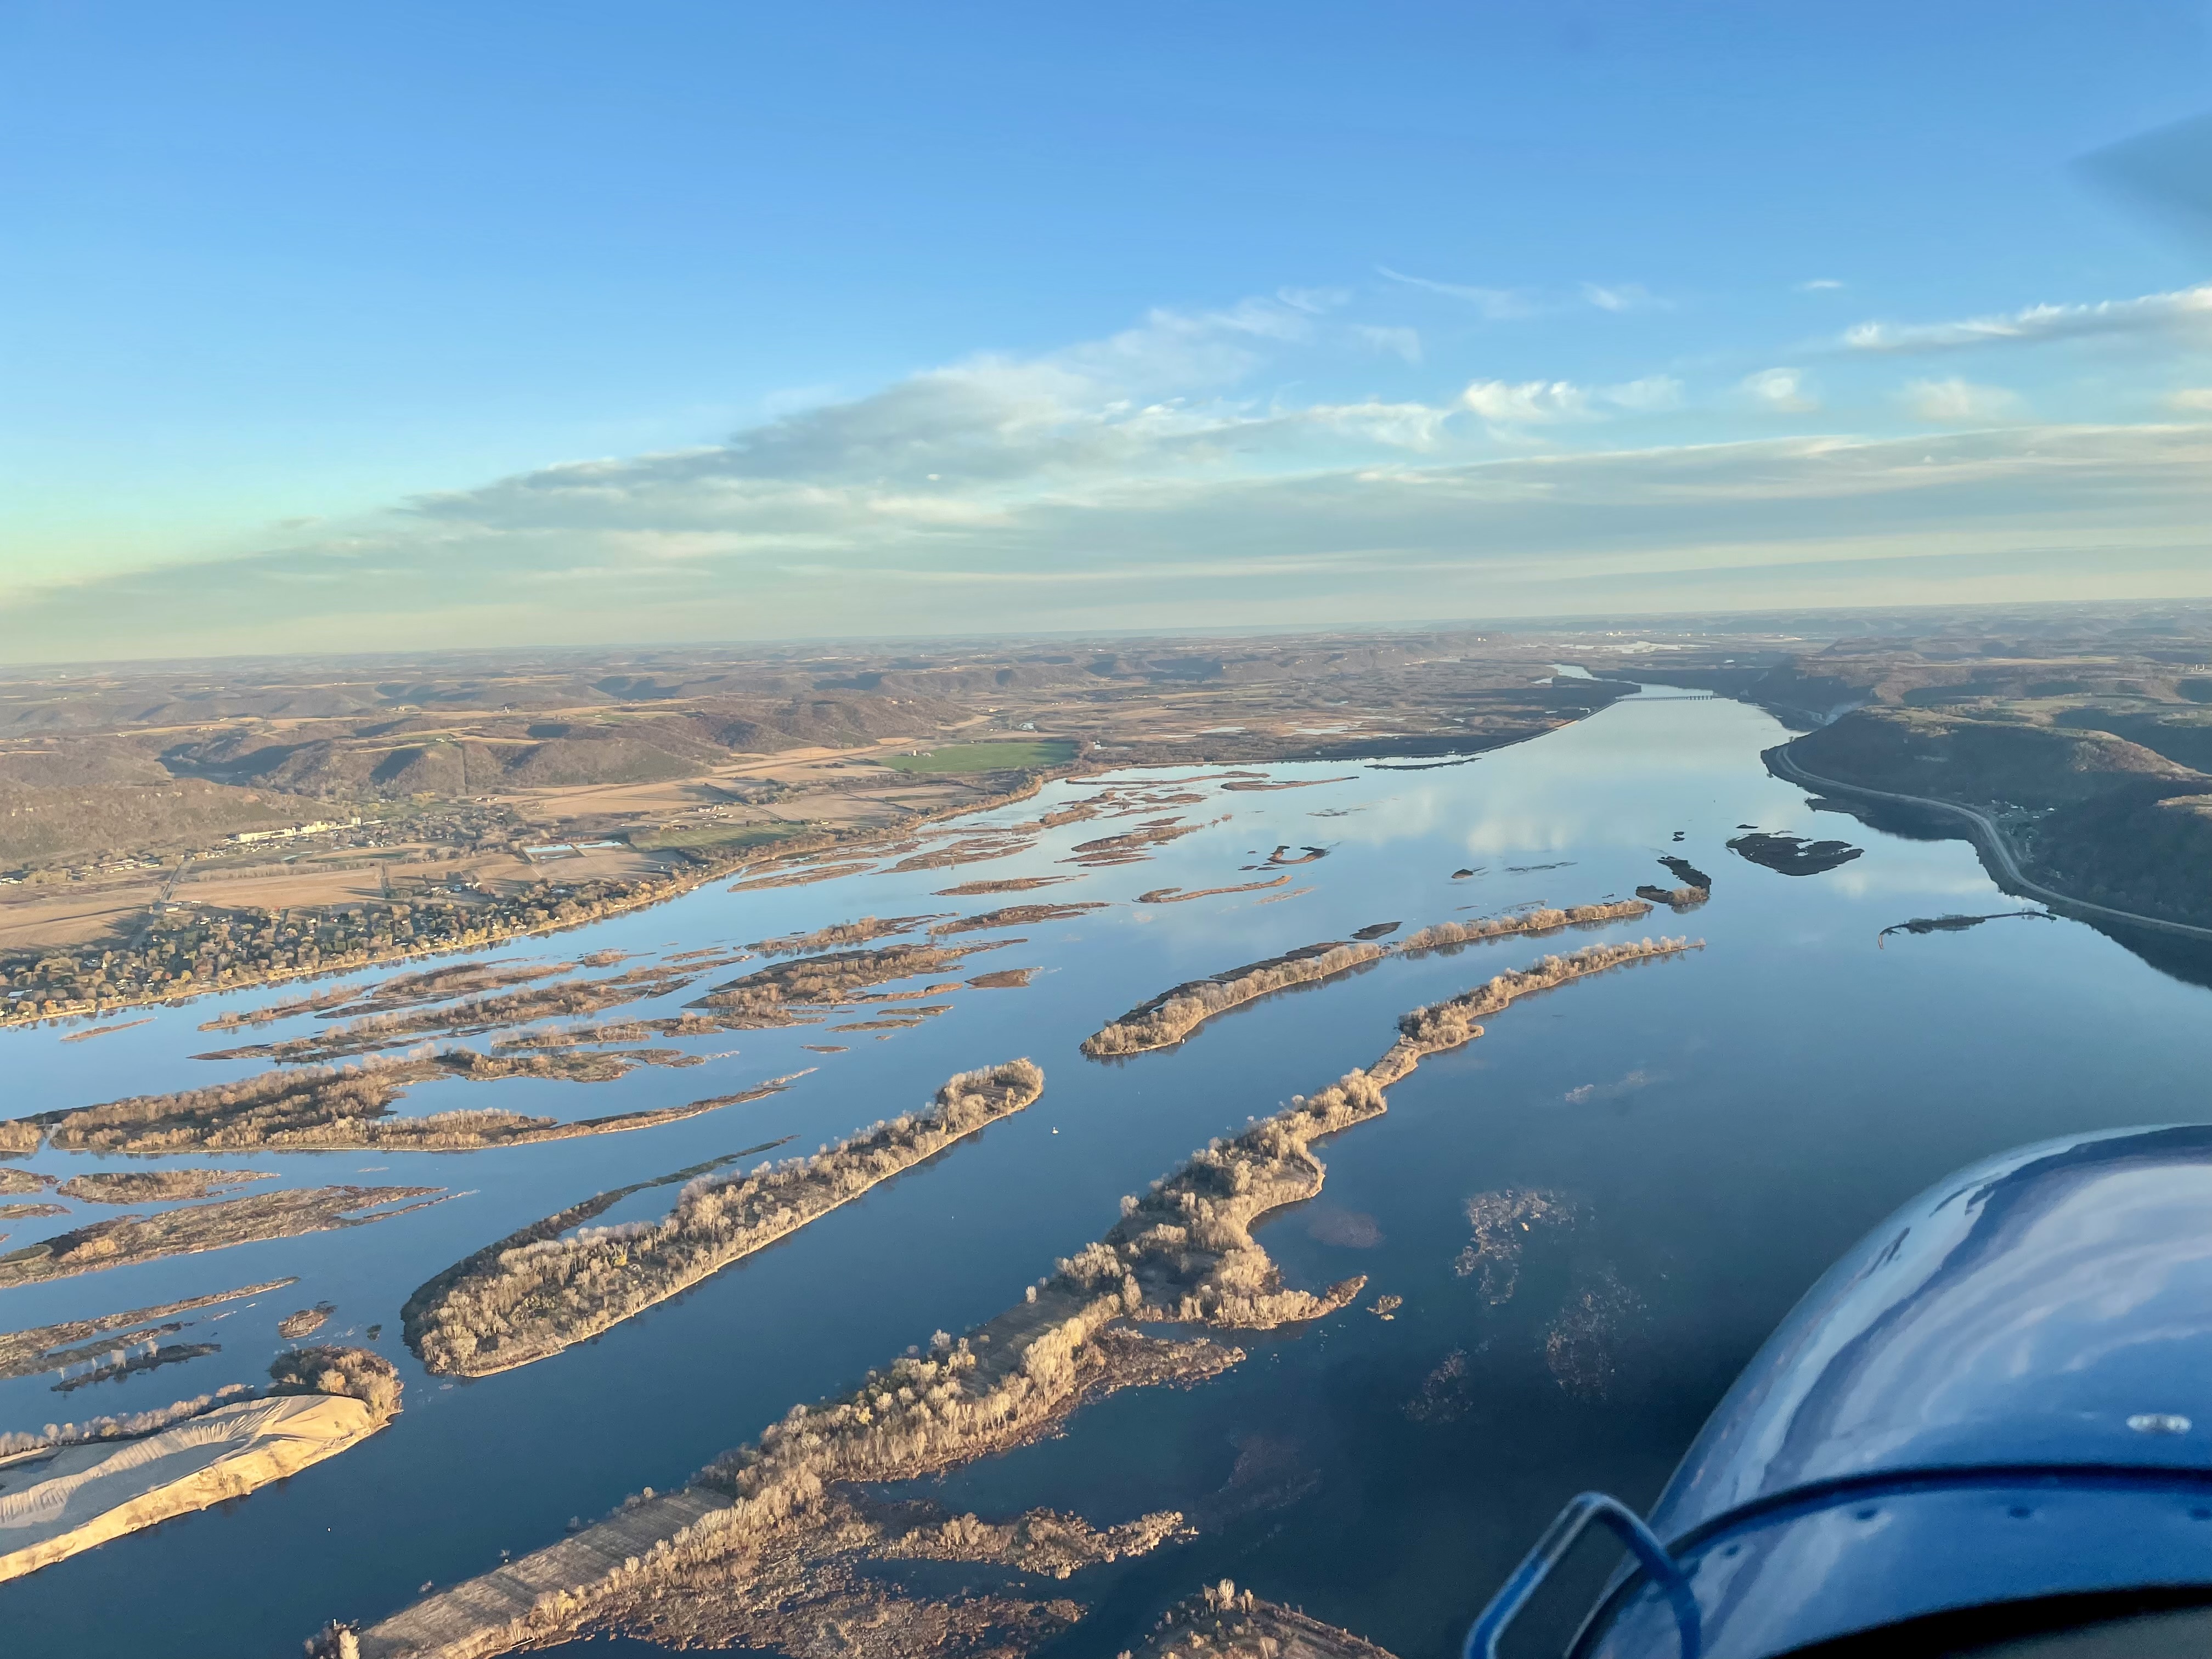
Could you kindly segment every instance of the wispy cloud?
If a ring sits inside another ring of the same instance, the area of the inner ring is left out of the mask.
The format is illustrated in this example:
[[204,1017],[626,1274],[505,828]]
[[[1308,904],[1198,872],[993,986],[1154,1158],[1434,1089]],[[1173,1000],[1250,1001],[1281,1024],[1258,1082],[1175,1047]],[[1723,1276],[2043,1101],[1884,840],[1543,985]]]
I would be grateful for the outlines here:
[[[45,586],[0,561],[0,660],[257,650],[276,630],[300,650],[540,642],[1312,622],[1849,601],[1869,560],[1933,569],[2025,597],[2021,570],[2062,586],[2094,548],[2099,580],[2166,592],[2212,591],[2203,526],[2212,520],[2212,427],[2177,420],[2144,427],[2022,427],[2006,392],[1960,380],[1918,381],[1901,394],[1923,421],[1975,428],[1878,443],[1839,436],[1604,447],[1603,434],[1685,405],[1679,379],[1477,378],[1456,395],[1386,400],[1298,393],[1301,354],[1418,350],[1420,336],[1342,319],[1338,291],[1286,289],[1207,310],[1153,310],[1118,332],[1036,356],[982,355],[910,375],[866,396],[785,410],[702,447],[549,465],[338,520],[296,520],[237,556]],[[1751,405],[1801,413],[1818,401],[1798,368],[1765,369],[1692,416],[1703,422]]]
[[1421,337],[1417,329],[1408,326],[1397,326],[1354,323],[1352,326],[1352,335],[1370,349],[1396,356],[1411,364],[1420,363],[1423,355]]
[[1899,325],[1877,321],[1861,323],[1846,331],[1842,342],[1850,349],[1873,352],[1929,352],[1989,345],[2116,335],[2189,333],[2212,341],[2212,283],[2127,300],[2069,305],[2039,305],[2008,313],[1927,325]]
[[1499,289],[1450,283],[1404,274],[1386,266],[1377,265],[1378,273],[1391,281],[1470,303],[1487,319],[1500,320],[1524,318],[1534,314],[1536,307],[1529,295],[1523,290]]
[[1581,293],[1587,302],[1601,309],[1618,313],[1670,307],[1672,303],[1653,294],[1640,283],[1607,285],[1586,282],[1581,284]]
[[1589,392],[1570,382],[1534,380],[1514,384],[1495,380],[1474,381],[1461,393],[1461,402],[1470,410],[1493,424],[1513,426],[1589,419],[1593,413]]
[[1840,290],[1845,287],[1845,283],[1839,279],[1822,277],[1806,280],[1796,284],[1795,288],[1797,292],[1810,293]]
[[[1058,422],[1091,434],[1083,443],[971,413],[957,441],[989,449],[1003,428],[1015,453],[940,472],[941,483],[882,486],[874,471],[906,444],[938,444],[940,385],[923,397],[894,387],[871,408],[825,411],[799,443],[749,434],[708,450],[544,469],[336,532],[291,538],[246,556],[12,595],[0,611],[0,649],[11,659],[263,649],[274,629],[299,650],[962,631],[1312,623],[1850,602],[1877,569],[1887,591],[1939,600],[1998,590],[2012,597],[2212,592],[2203,526],[2212,520],[2212,431],[2197,425],[1982,429],[1875,443],[1827,437],[1479,458],[1480,433],[1455,437],[1450,410],[1419,404],[1340,404],[1244,413],[1063,410]],[[1508,412],[1608,407],[1592,391],[1548,380],[1492,405]],[[805,459],[806,477],[764,473],[769,456]],[[1153,437],[1097,441],[1119,419]],[[1395,459],[1345,463],[1345,446]],[[836,432],[854,441],[842,463],[828,452]]]
[[2179,411],[2198,414],[2212,413],[2212,387],[2181,388],[2170,393],[2166,400],[2169,406]]
[[1598,388],[1585,388],[1567,380],[1510,382],[1494,380],[1474,381],[1462,392],[1460,401],[1464,407],[1493,426],[1509,428],[1596,419],[1613,410],[1632,413],[1656,413],[1680,407],[1684,386],[1678,379],[1662,374]]
[[1820,402],[1809,387],[1803,370],[1790,367],[1777,367],[1753,373],[1740,382],[1740,390],[1747,395],[1755,405],[1771,413],[1789,414],[1808,412],[1820,409]]
[[1663,374],[1656,374],[1602,388],[1599,395],[1614,406],[1632,413],[1656,413],[1680,408],[1684,400],[1684,386],[1679,379]]
[[2024,408],[2019,394],[2007,388],[1972,383],[1955,376],[1940,380],[1917,380],[1907,383],[1901,394],[1905,405],[1917,418],[1930,422],[1967,424],[2015,418]]

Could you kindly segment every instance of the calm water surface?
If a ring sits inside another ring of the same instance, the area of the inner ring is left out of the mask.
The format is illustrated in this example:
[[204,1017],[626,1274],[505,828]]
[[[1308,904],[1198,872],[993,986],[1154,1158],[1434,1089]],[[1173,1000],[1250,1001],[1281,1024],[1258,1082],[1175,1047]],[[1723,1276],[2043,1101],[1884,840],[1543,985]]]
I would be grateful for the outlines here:
[[[2208,997],[2072,921],[2008,921],[1876,946],[1881,927],[1916,915],[2011,910],[1962,842],[1905,841],[1811,807],[1757,760],[1783,730],[1750,707],[1657,689],[1565,731],[1462,764],[1278,766],[1274,778],[1342,780],[1161,810],[1216,822],[1142,865],[1080,873],[1068,848],[1144,819],[1066,825],[1030,853],[985,864],[738,895],[714,887],[665,907],[495,955],[561,961],[599,947],[668,954],[851,919],[1059,898],[1114,902],[963,965],[1043,969],[1028,989],[957,992],[951,1012],[886,1039],[817,1029],[726,1034],[688,1045],[710,1060],[598,1084],[428,1085],[403,1109],[495,1105],[573,1118],[691,1100],[814,1065],[786,1094],[647,1132],[492,1152],[191,1157],[311,1182],[439,1187],[445,1201],[385,1223],[99,1273],[0,1295],[8,1329],[298,1274],[300,1284],[171,1340],[222,1342],[222,1354],[59,1395],[50,1376],[0,1383],[0,1429],[143,1408],[261,1374],[282,1314],[323,1299],[338,1306],[324,1340],[375,1325],[407,1381],[406,1411],[386,1433],[288,1482],[0,1587],[0,1644],[10,1655],[283,1655],[331,1616],[365,1620],[559,1536],[643,1486],[668,1488],[799,1401],[841,1389],[911,1344],[988,1319],[1115,1218],[1118,1202],[1203,1143],[1382,1053],[1398,1013],[1586,939],[1511,941],[1373,968],[1227,1015],[1175,1051],[1096,1065],[1076,1045],[1103,1020],[1177,981],[1387,921],[1414,927],[1536,900],[1573,904],[1672,880],[1656,859],[1681,855],[1716,878],[1710,905],[1595,936],[1691,932],[1709,949],[1527,1000],[1391,1091],[1389,1115],[1327,1145],[1324,1195],[1259,1232],[1295,1283],[1369,1276],[1362,1305],[1305,1330],[1243,1339],[1248,1362],[1194,1391],[1133,1391],[1079,1413],[1065,1436],[929,1484],[933,1497],[990,1514],[1043,1503],[1106,1523],[1171,1506],[1205,1522],[1200,1540],[1054,1587],[1096,1607],[1057,1651],[1080,1659],[1133,1645],[1165,1602],[1224,1575],[1413,1656],[1439,1653],[1567,1495],[1595,1486],[1646,1504],[1734,1371],[1827,1262],[1889,1210],[1952,1168],[2006,1146],[2075,1129],[2205,1117],[2212,1047]],[[921,1103],[948,1073],[1020,1054],[1048,1072],[1039,1104],[684,1297],[555,1359],[474,1383],[428,1378],[398,1346],[398,1305],[416,1285],[484,1242],[592,1193],[789,1135],[788,1156]],[[222,1009],[277,1002],[297,990],[210,999],[86,1043],[47,1030],[0,1033],[13,1113],[220,1080],[258,1067],[191,1058],[210,1048],[312,1029],[299,1019],[229,1038],[194,1029]],[[1545,1192],[1574,1219],[1531,1234],[1510,1296],[1456,1271],[1471,1197],[1510,1189]],[[1725,850],[1740,825],[1854,841],[1865,856],[1816,878],[1776,875]],[[1142,890],[1242,883],[1278,844],[1328,848],[1281,889],[1174,904],[1129,903]],[[935,899],[954,880],[1073,872],[1080,881],[1006,899]],[[9,1224],[13,1246],[91,1217]],[[99,1162],[45,1153],[33,1167],[72,1172]],[[1365,1310],[1383,1293],[1405,1298],[1390,1321]],[[1097,789],[1054,785],[1046,806]]]

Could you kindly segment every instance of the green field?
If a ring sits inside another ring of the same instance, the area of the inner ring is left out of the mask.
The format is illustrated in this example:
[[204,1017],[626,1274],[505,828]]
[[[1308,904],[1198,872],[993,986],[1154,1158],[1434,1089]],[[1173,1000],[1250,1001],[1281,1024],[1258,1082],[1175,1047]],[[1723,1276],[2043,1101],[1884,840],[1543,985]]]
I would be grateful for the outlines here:
[[920,774],[967,774],[1006,769],[1036,769],[1063,764],[1075,757],[1076,745],[1072,740],[1032,739],[975,743],[954,745],[916,754],[884,757],[882,763],[896,770]]
[[710,848],[732,849],[769,843],[800,833],[805,826],[781,822],[735,824],[723,823],[663,830],[630,836],[630,846],[639,850]]

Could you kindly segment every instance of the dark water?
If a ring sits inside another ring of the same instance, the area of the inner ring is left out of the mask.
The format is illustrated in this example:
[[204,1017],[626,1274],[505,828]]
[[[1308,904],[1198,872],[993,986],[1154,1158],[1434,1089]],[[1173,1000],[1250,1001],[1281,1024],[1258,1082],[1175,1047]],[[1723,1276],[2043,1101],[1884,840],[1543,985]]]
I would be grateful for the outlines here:
[[[1260,1231],[1295,1283],[1370,1276],[1361,1305],[1304,1331],[1243,1338],[1248,1361],[1197,1390],[1130,1392],[1079,1413],[1065,1436],[931,1483],[931,1496],[989,1514],[1043,1503],[1106,1523],[1171,1506],[1205,1521],[1199,1540],[1052,1587],[1096,1608],[1060,1646],[1072,1659],[1132,1646],[1165,1602],[1223,1575],[1413,1656],[1441,1653],[1562,1500],[1590,1486],[1645,1504],[1735,1370],[1825,1264],[1886,1212],[1950,1169],[2006,1146],[2081,1127],[2203,1118],[2212,1056],[2209,997],[2076,923],[2012,921],[1875,945],[1881,928],[1914,916],[2011,909],[1961,842],[1909,840],[1815,811],[1757,762],[1781,728],[1749,707],[1658,691],[1536,742],[1446,768],[1281,767],[1273,775],[1348,781],[1166,810],[1227,818],[1148,862],[1011,899],[933,900],[954,880],[1066,871],[1067,847],[1143,820],[1068,825],[1033,854],[983,865],[737,896],[714,890],[533,948],[678,951],[851,918],[1062,897],[1118,902],[967,964],[1046,969],[1029,989],[957,993],[954,1012],[885,1042],[812,1030],[737,1034],[692,1045],[725,1058],[610,1084],[430,1085],[410,1106],[500,1105],[576,1117],[720,1094],[812,1063],[821,1069],[779,1097],[645,1133],[491,1153],[200,1158],[310,1180],[441,1186],[460,1196],[392,1222],[78,1278],[0,1297],[9,1328],[297,1273],[300,1285],[179,1340],[223,1341],[222,1355],[59,1396],[40,1377],[0,1384],[0,1429],[148,1407],[259,1373],[280,1314],[322,1298],[340,1307],[326,1337],[378,1322],[408,1382],[406,1411],[387,1432],[288,1482],[0,1587],[0,1644],[9,1654],[279,1655],[331,1616],[365,1620],[553,1539],[644,1486],[668,1488],[799,1401],[839,1389],[939,1328],[957,1332],[997,1313],[1194,1146],[1380,1054],[1396,1014],[1574,943],[1516,940],[1376,968],[1228,1015],[1176,1050],[1098,1066],[1075,1053],[1097,1024],[1178,981],[1387,921],[1414,927],[1531,900],[1582,902],[1668,878],[1657,858],[1680,855],[1717,878],[1710,905],[1596,936],[1691,932],[1708,950],[1530,999],[1392,1091],[1389,1115],[1325,1146],[1327,1192]],[[484,1241],[580,1197],[787,1133],[796,1152],[918,1103],[949,1073],[1024,1052],[1048,1074],[1040,1104],[674,1302],[557,1358],[480,1382],[441,1386],[398,1350],[398,1305],[416,1284]],[[47,1031],[0,1036],[17,1112],[242,1074],[254,1066],[187,1059],[221,1040],[193,1025],[263,994],[164,1012],[152,1026],[69,1046]],[[1574,1219],[1530,1231],[1510,1297],[1455,1270],[1474,1196],[1540,1190]],[[1753,866],[1723,848],[1743,825],[1864,846],[1864,857],[1802,879]],[[1283,889],[1168,906],[1124,902],[1146,889],[1234,884],[1279,842],[1330,848]],[[14,1224],[14,1244],[83,1218]],[[1405,1298],[1389,1322],[1366,1310],[1383,1293]]]

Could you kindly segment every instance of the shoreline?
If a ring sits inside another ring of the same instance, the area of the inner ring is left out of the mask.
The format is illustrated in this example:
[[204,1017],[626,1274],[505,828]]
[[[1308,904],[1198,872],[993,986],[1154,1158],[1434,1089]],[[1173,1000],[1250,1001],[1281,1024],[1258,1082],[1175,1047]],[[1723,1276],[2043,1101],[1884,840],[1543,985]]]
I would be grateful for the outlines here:
[[1960,803],[1881,790],[1820,776],[1798,765],[1788,753],[1789,742],[1762,751],[1760,757],[1773,775],[1801,787],[1925,810],[1965,820],[1969,829],[1965,837],[1984,860],[1985,870],[2003,890],[2008,883],[2051,908],[2086,921],[2089,917],[2074,914],[2081,911],[2117,923],[2153,929],[2199,940],[2212,940],[2212,928],[2123,910],[2071,896],[2035,881],[2022,872],[1999,825],[1985,814]]
[[[647,1637],[677,1630],[680,1645],[750,1645],[742,1607],[713,1627],[714,1609],[758,1562],[779,1553],[791,1567],[782,1613],[804,1613],[809,1564],[830,1550],[828,1493],[843,1486],[902,1481],[962,1466],[1046,1435],[1090,1400],[1122,1387],[1200,1380],[1246,1357],[1203,1337],[1181,1345],[1139,1334],[1136,1323],[1199,1323],[1215,1330],[1269,1329],[1338,1312],[1365,1287],[1358,1278],[1316,1293],[1282,1287],[1280,1270],[1249,1229],[1322,1190],[1327,1170],[1310,1146],[1384,1113],[1383,1091],[1433,1056],[1481,1036],[1474,1020],[1528,996],[1620,967],[1676,957],[1703,945],[1681,939],[1592,945],[1490,978],[1462,994],[1401,1016],[1397,1039],[1377,1061],[1191,1158],[1124,1207],[1124,1218],[996,1317],[875,1372],[848,1395],[793,1409],[749,1444],[716,1460],[682,1492],[642,1499],[580,1533],[408,1605],[363,1632],[327,1630],[313,1653],[356,1652],[365,1659],[476,1659],[617,1628]],[[878,1606],[914,1607],[895,1586],[878,1586]]]
[[[702,866],[643,883],[638,891],[594,905],[592,913],[523,926],[488,927],[446,943],[349,952],[340,960],[262,972],[166,993],[84,1001],[32,1012],[0,1009],[0,1030],[97,1020],[108,1013],[174,1006],[225,993],[338,975],[373,968],[482,951],[518,940],[549,937],[680,898],[717,879],[766,871],[830,850],[860,854],[872,844],[905,838],[919,823],[944,822],[1020,803],[1075,769],[1073,766],[1031,775],[1026,787],[855,835],[798,836],[778,843],[774,854]],[[91,940],[76,951],[107,949]],[[82,1035],[94,1035],[98,1028],[89,1024]],[[394,906],[386,900],[380,906],[387,914]]]
[[1393,955],[1415,957],[1508,938],[1539,937],[1574,927],[1588,929],[1647,917],[1653,905],[1642,898],[1559,908],[1548,907],[1475,922],[1433,924],[1389,945],[1363,940],[1318,942],[1212,975],[1184,981],[1133,1008],[1084,1039],[1079,1051],[1093,1060],[1115,1060],[1177,1047],[1212,1020],[1280,992],[1312,988]]
[[[678,898],[716,879],[764,874],[827,852],[874,857],[868,849],[908,838],[920,825],[949,822],[1030,799],[1051,782],[1085,782],[1123,773],[1194,765],[1314,764],[1446,755],[1455,757],[1426,764],[1454,764],[1547,736],[1610,708],[1615,697],[1554,724],[1485,743],[1460,734],[1402,734],[1335,744],[1279,744],[1283,753],[1223,761],[1175,757],[1117,758],[1094,753],[1025,773],[1023,783],[991,797],[915,812],[904,819],[855,833],[832,829],[803,833],[777,841],[764,853],[708,862],[647,880],[641,890],[599,903],[591,914],[515,926],[491,926],[443,943],[350,951],[337,960],[237,975],[226,981],[120,997],[67,1000],[58,1006],[30,1008],[21,1001],[0,1009],[0,1030],[85,1022],[88,1035],[100,1016],[129,1010],[173,1006],[224,993],[330,977],[401,963],[466,954],[524,939],[549,937]],[[393,900],[337,908],[390,914]],[[88,940],[69,949],[78,954],[115,947]]]
[[[143,1438],[86,1442],[0,1460],[0,1540],[21,1527],[38,1534],[0,1556],[0,1583],[7,1582],[170,1519],[232,1501],[299,1473],[356,1444],[382,1429],[394,1415],[344,1394],[292,1394],[222,1407]],[[132,1474],[147,1465],[180,1458],[198,1464],[179,1475],[134,1492]],[[96,1497],[104,1480],[120,1486],[113,1500],[60,1531],[51,1530],[86,1496]],[[23,1485],[11,1476],[42,1471],[43,1477]]]
[[[690,1188],[660,1222],[599,1230],[477,1253],[419,1288],[403,1308],[404,1341],[432,1375],[484,1377],[552,1357],[659,1304],[1035,1103],[1043,1092],[1044,1076],[1032,1063],[1018,1060],[952,1077],[924,1111],[860,1133],[813,1157],[759,1169],[733,1180]],[[512,1337],[489,1346],[485,1337]]]

